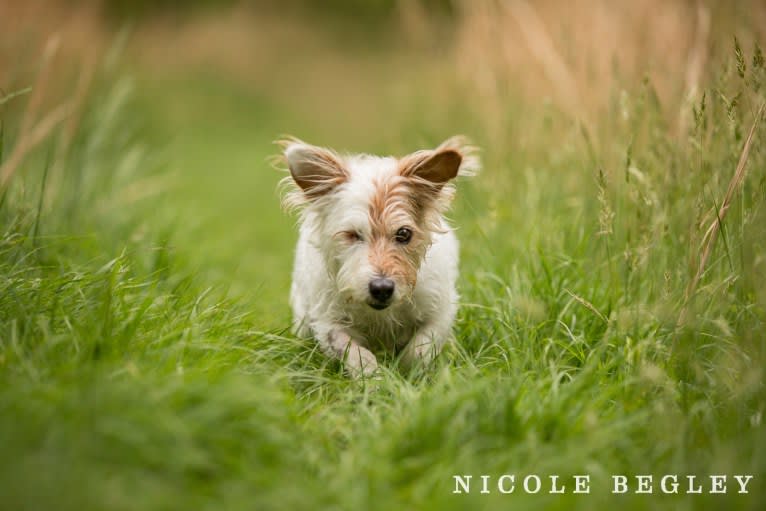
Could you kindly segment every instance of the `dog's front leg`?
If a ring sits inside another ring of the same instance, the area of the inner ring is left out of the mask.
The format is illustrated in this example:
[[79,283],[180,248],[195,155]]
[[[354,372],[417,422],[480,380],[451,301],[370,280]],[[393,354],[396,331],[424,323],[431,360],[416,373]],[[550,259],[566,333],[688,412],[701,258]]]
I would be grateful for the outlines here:
[[417,330],[414,336],[401,352],[400,363],[405,369],[410,369],[419,363],[427,366],[441,351],[444,344],[450,337],[450,329],[432,323],[428,323]]
[[348,374],[354,378],[367,377],[372,376],[378,368],[377,360],[374,354],[352,339],[350,335],[342,328],[330,328],[325,336],[325,342],[320,343],[323,347],[326,354],[342,361]]

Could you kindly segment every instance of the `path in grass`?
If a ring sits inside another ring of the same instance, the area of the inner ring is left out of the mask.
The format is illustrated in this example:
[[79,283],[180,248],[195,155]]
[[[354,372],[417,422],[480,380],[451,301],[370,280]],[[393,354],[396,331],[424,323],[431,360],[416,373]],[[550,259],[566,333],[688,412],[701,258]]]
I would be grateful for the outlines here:
[[279,132],[287,130],[287,119],[277,116],[272,105],[221,81],[187,78],[160,85],[148,85],[138,91],[138,101],[150,121],[152,142],[160,146],[162,157],[172,175],[169,188],[163,198],[162,210],[175,228],[172,235],[176,255],[188,260],[204,284],[228,289],[230,295],[251,305],[265,328],[284,326],[287,321],[287,293],[295,232],[294,221],[282,212],[277,186],[282,175],[267,161],[277,150],[272,141]]

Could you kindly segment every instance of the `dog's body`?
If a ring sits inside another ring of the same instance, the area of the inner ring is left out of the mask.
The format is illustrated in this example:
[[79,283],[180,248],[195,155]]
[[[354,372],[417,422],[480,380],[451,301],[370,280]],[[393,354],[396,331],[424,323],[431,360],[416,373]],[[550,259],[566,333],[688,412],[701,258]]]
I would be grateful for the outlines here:
[[[359,345],[361,357],[365,363],[364,374],[374,371],[377,363],[371,351],[402,351],[403,364],[411,365],[415,358],[435,355],[449,338],[457,307],[458,296],[455,287],[457,275],[458,243],[453,231],[437,234],[418,272],[418,281],[411,300],[404,300],[379,312],[365,303],[348,302],[337,290],[333,279],[317,246],[313,221],[302,224],[297,248],[291,293],[291,302],[297,335],[314,336],[326,354],[342,359],[349,339]],[[352,372],[356,370],[356,358],[351,344],[346,362]],[[345,339],[343,332],[350,338]]]
[[477,161],[460,139],[451,139],[434,151],[421,151],[400,159],[362,155],[342,157],[331,151],[295,141],[286,144],[285,154],[292,180],[300,187],[287,197],[289,203],[303,205],[291,293],[295,333],[304,336],[313,336],[327,355],[344,361],[352,376],[370,375],[378,368],[374,352],[401,352],[401,362],[408,367],[417,361],[429,362],[451,337],[451,329],[457,309],[458,241],[442,215],[452,196],[452,187],[447,183],[456,176],[476,169]]

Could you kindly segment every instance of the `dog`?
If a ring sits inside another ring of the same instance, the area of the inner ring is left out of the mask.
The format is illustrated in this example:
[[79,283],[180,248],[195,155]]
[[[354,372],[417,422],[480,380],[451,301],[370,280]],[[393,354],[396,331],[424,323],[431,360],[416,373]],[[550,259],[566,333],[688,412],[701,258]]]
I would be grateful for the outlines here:
[[290,299],[293,316],[293,333],[302,337],[313,337],[326,355],[342,362],[347,373],[353,377],[371,377],[378,369],[377,353],[396,353],[403,368],[411,368],[417,364],[427,365],[452,338],[452,327],[458,306],[458,240],[444,216],[454,194],[453,180],[458,176],[473,175],[479,170],[479,161],[474,147],[461,137],[452,137],[433,150],[422,150],[400,158],[362,154],[344,155],[294,139],[282,141],[283,159],[290,174],[281,182],[288,187],[283,202],[287,210],[300,210],[299,237],[296,247]]

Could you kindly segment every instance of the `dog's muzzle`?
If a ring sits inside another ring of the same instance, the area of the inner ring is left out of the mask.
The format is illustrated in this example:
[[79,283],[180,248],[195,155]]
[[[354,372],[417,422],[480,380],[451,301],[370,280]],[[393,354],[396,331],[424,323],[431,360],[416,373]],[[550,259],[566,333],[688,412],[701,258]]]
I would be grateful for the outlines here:
[[383,310],[389,306],[394,293],[395,287],[394,281],[388,278],[373,278],[368,285],[369,289],[370,299],[367,303],[373,308],[377,310]]

